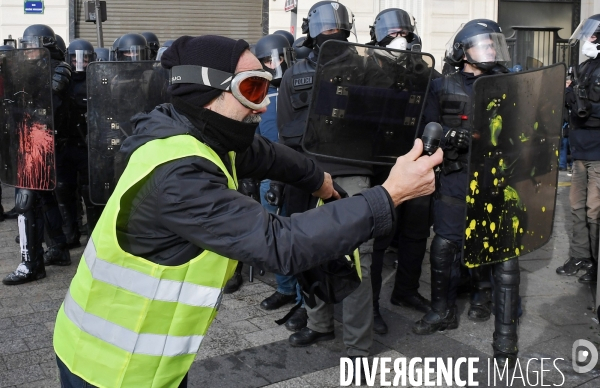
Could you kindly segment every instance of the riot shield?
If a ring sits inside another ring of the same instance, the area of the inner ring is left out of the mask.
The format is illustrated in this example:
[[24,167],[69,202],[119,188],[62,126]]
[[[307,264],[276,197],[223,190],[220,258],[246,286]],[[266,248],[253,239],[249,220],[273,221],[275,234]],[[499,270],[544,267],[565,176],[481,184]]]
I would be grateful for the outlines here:
[[473,88],[474,94],[473,135],[471,141],[463,258],[466,265],[472,267],[508,260],[535,250],[545,244],[552,235],[558,174],[558,153],[561,129],[566,68],[563,63],[551,66],[524,72],[482,77],[476,81]]
[[[434,59],[430,54],[368,46],[338,41],[328,41],[321,48],[315,76],[307,124],[303,139],[303,148],[308,153],[328,158],[370,164],[393,165],[397,157],[412,149],[434,64]],[[302,79],[293,81],[301,83]]]
[[113,191],[124,167],[124,161],[119,152],[122,141],[132,133],[131,117],[141,112],[149,112],[159,104],[167,102],[168,71],[161,67],[159,63],[150,61],[140,62],[95,62],[90,64],[87,69],[88,105],[88,140],[89,162],[90,196],[92,203],[100,205],[105,204]]
[[53,190],[56,183],[54,136],[52,100],[50,55],[48,50],[43,48],[3,51],[0,56],[0,94],[2,98],[2,106],[0,110],[0,123],[2,127],[0,134],[0,181],[5,184],[21,188],[37,190]]

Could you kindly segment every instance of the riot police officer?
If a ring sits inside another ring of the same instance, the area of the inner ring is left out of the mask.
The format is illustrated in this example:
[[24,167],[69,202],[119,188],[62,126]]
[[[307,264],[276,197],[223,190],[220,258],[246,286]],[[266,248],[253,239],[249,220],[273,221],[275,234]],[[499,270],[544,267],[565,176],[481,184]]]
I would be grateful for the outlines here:
[[[460,276],[460,258],[464,231],[467,188],[468,184],[469,140],[476,128],[471,129],[473,83],[479,77],[508,71],[503,65],[509,58],[506,42],[497,22],[485,19],[475,19],[461,27],[447,46],[445,62],[462,69],[455,73],[433,80],[425,111],[426,122],[437,121],[442,123],[445,134],[443,141],[444,161],[438,180],[438,188],[434,197],[434,228],[435,236],[430,246],[432,310],[413,326],[413,333],[422,335],[459,327],[455,303],[457,287]],[[491,311],[492,286],[490,280],[490,270],[493,271],[495,319],[495,330],[493,336],[494,357],[502,368],[507,362],[512,367],[517,357],[518,294],[520,278],[518,258],[477,268],[472,272],[478,291],[472,295],[470,317],[480,321],[488,318]]]
[[[66,245],[66,238],[62,230],[62,221],[59,209],[53,193],[49,191],[35,191],[27,189],[20,189],[16,196],[15,205],[19,215],[19,224],[24,225],[19,230],[21,249],[21,262],[16,270],[3,279],[3,283],[9,285],[21,284],[46,277],[44,261],[59,265],[71,265],[70,255]],[[54,124],[55,130],[59,131],[64,127],[67,115],[66,92],[70,83],[71,73],[69,65],[64,62],[64,53],[57,46],[57,39],[53,29],[46,25],[37,24],[29,26],[24,32],[21,43],[23,48],[44,47],[50,50],[52,75],[52,100]],[[44,229],[49,236],[48,251],[44,253],[42,247]],[[29,65],[35,65],[36,59],[32,57]]]
[[[426,246],[430,231],[430,196],[425,196],[403,203],[397,208],[398,222],[396,231],[398,235],[398,262],[393,291],[391,297],[390,302],[395,305],[411,308],[426,313],[430,310],[430,302],[418,292],[422,264],[426,250]],[[416,33],[414,18],[404,10],[397,8],[390,8],[380,12],[376,17],[370,31],[372,41],[367,44],[410,51],[420,51],[421,40]],[[406,74],[415,74],[414,80],[418,80],[419,65],[423,72],[428,70],[421,57],[382,50],[375,50],[369,58],[392,74],[397,73],[394,69],[402,69],[402,77]],[[375,249],[373,253],[372,276],[373,298],[374,332],[380,334],[386,334],[387,326],[379,311],[379,299],[382,283],[382,274],[384,249]],[[383,168],[376,166],[376,176],[387,175],[389,168]],[[438,78],[440,74],[434,71],[433,78]]]
[[306,37],[302,36],[295,40],[292,46],[294,53],[294,59],[297,61],[307,58],[311,51],[313,51],[309,48],[303,45],[305,40],[306,40]]
[[142,32],[141,34],[146,40],[149,53],[149,58],[147,59],[153,60],[157,60],[157,54],[160,47],[161,47],[160,42],[158,38],[155,33],[149,32]]
[[[367,69],[363,57],[357,55],[353,48],[345,46],[338,51],[326,53],[321,51],[324,43],[330,40],[346,41],[354,29],[354,18],[348,7],[334,1],[320,1],[312,6],[302,25],[302,32],[307,35],[304,46],[313,49],[307,58],[299,61],[284,74],[279,91],[277,106],[277,119],[280,142],[297,150],[302,150],[301,143],[308,116],[317,60],[333,64],[337,64],[337,68],[356,69],[352,76],[367,78],[379,78],[382,72],[380,68],[372,64]],[[372,315],[363,312],[372,309],[372,293],[370,281],[370,269],[372,245],[371,241],[360,246],[362,282],[358,288],[343,301],[344,333],[344,340],[349,357],[368,356],[372,342]],[[319,341],[332,340],[334,336],[333,329],[333,305],[328,305],[319,300],[314,308],[307,307],[308,319],[307,327],[289,337],[292,346],[307,346]],[[336,182],[351,196],[370,186],[370,179],[373,173],[372,167],[345,163],[334,162],[318,159],[319,164],[336,178]],[[285,204],[288,214],[306,211],[311,205],[311,195],[287,185],[285,192]],[[380,80],[388,86],[391,82],[383,76]]]
[[597,173],[600,166],[600,91],[600,81],[600,13],[591,16],[582,22],[570,38],[570,42],[573,46],[579,41],[582,52],[588,59],[577,67],[574,82],[567,88],[566,102],[571,114],[571,131],[569,135],[573,164],[570,194],[571,211],[573,220],[573,230],[570,239],[569,259],[561,266],[556,269],[557,274],[573,276],[580,270],[586,271],[578,280],[582,283],[595,283],[597,279],[598,247],[599,243],[600,195],[600,178]]
[[87,140],[87,94],[86,71],[89,64],[96,60],[96,54],[92,45],[88,40],[77,39],[68,44],[67,55],[72,71],[72,79],[68,91],[68,100],[69,114],[66,127],[57,136],[57,153],[58,179],[57,186],[55,191],[63,219],[63,226],[69,246],[73,247],[80,246],[79,240],[80,236],[76,215],[78,198],[76,193],[78,188],[83,197],[86,208],[88,235],[90,235],[100,214],[100,209],[96,207],[90,202],[89,191]]

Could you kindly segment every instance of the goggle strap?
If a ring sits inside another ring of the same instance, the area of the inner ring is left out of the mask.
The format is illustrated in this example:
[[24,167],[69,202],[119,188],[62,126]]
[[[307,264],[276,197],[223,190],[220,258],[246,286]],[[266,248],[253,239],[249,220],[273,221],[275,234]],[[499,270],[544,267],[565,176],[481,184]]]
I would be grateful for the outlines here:
[[226,91],[230,89],[230,85],[234,75],[233,74],[210,68],[201,66],[189,65],[179,65],[171,68],[171,84],[190,83],[204,85],[214,88]]

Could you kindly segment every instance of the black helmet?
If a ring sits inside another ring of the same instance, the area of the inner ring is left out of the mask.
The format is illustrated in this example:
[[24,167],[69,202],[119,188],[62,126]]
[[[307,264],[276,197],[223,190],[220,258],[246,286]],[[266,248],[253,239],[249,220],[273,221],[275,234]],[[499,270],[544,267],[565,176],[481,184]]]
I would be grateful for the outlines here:
[[375,18],[375,20],[372,26],[370,26],[370,34],[372,41],[368,44],[376,44],[380,46],[386,46],[395,38],[399,36],[405,37],[408,43],[411,43],[415,35],[414,33],[416,29],[414,19],[410,14],[403,10],[398,8],[390,8],[380,12]]
[[254,48],[255,52],[255,56],[259,59],[262,65],[263,69],[272,74],[273,78],[271,82],[274,86],[279,87],[283,74],[287,69],[291,61],[289,57],[290,49],[290,45],[288,41],[283,35],[276,34],[272,34],[262,37],[256,44]]
[[110,55],[110,49],[106,48],[95,48],[94,51],[96,54],[96,61],[109,61]]
[[67,55],[72,71],[80,72],[84,72],[86,69],[88,64],[96,60],[96,54],[93,46],[89,41],[82,39],[76,39],[70,43],[67,51]]
[[116,51],[116,61],[133,61],[148,60],[148,51],[146,39],[142,34],[130,33],[121,36],[118,40]]
[[46,25],[40,24],[35,24],[26,28],[21,39],[21,48],[32,48],[45,47],[51,50],[56,48],[57,39],[55,33],[52,28]]
[[[600,14],[596,14],[589,17],[580,23],[576,30],[569,39],[569,43],[573,46],[579,41],[586,42],[591,36],[595,36],[600,37],[598,34],[600,34]],[[600,43],[597,38],[593,43]]]
[[308,35],[303,45],[312,49],[314,43],[314,39],[323,32],[328,30],[337,29],[344,31],[347,38],[354,29],[354,16],[350,10],[344,5],[335,1],[330,0],[328,1],[321,1],[314,4],[309,10],[307,17],[303,19],[302,27],[302,33]]
[[294,37],[289,31],[283,30],[278,30],[273,33],[275,35],[280,35],[284,36],[287,40],[289,44],[290,48],[292,46],[294,41]]
[[141,35],[145,37],[147,42],[149,51],[150,51],[150,55],[152,59],[156,58],[157,53],[160,47],[160,43],[158,38],[154,33],[150,32],[142,32]]
[[118,46],[118,44],[120,37],[117,37],[113,42],[113,43],[110,49],[109,50],[109,61],[116,61],[116,53]]
[[173,44],[174,40],[168,40],[163,43],[163,44],[159,49],[157,53],[155,60],[159,62],[164,52]]
[[56,46],[58,50],[60,50],[66,58],[66,54],[67,48],[64,40],[60,35],[56,34]]
[[311,49],[303,45],[305,40],[306,40],[306,37],[302,36],[295,41],[293,45],[294,54],[296,60],[300,60],[306,58],[307,58],[311,51]]
[[460,66],[465,61],[483,70],[490,70],[497,64],[504,64],[510,60],[510,56],[508,52],[508,47],[500,26],[494,21],[487,19],[475,19],[461,26],[454,36],[447,44],[445,61],[453,66]]
[[6,56],[7,55],[2,52],[9,51],[16,49],[11,45],[0,45],[0,58],[2,58]]

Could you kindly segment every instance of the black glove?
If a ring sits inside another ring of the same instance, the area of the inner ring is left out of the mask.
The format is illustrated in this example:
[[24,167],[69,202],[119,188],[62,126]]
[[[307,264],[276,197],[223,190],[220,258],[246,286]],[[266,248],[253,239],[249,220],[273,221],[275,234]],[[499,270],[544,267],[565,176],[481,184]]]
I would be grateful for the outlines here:
[[52,79],[52,89],[54,93],[61,93],[67,90],[70,83],[71,77],[71,70],[69,65],[64,62],[60,62],[56,67],[53,74]]
[[244,195],[248,196],[257,201],[260,202],[260,196],[259,185],[257,181],[253,179],[249,178],[245,178],[238,181],[239,185],[238,191]]
[[469,146],[469,140],[470,134],[469,130],[463,129],[451,129],[446,133],[445,138],[445,143],[447,148],[452,148],[458,151],[464,151],[468,150]]
[[283,193],[285,185],[281,182],[275,181],[270,181],[270,187],[266,192],[264,197],[268,204],[273,206],[280,207],[283,205]]

